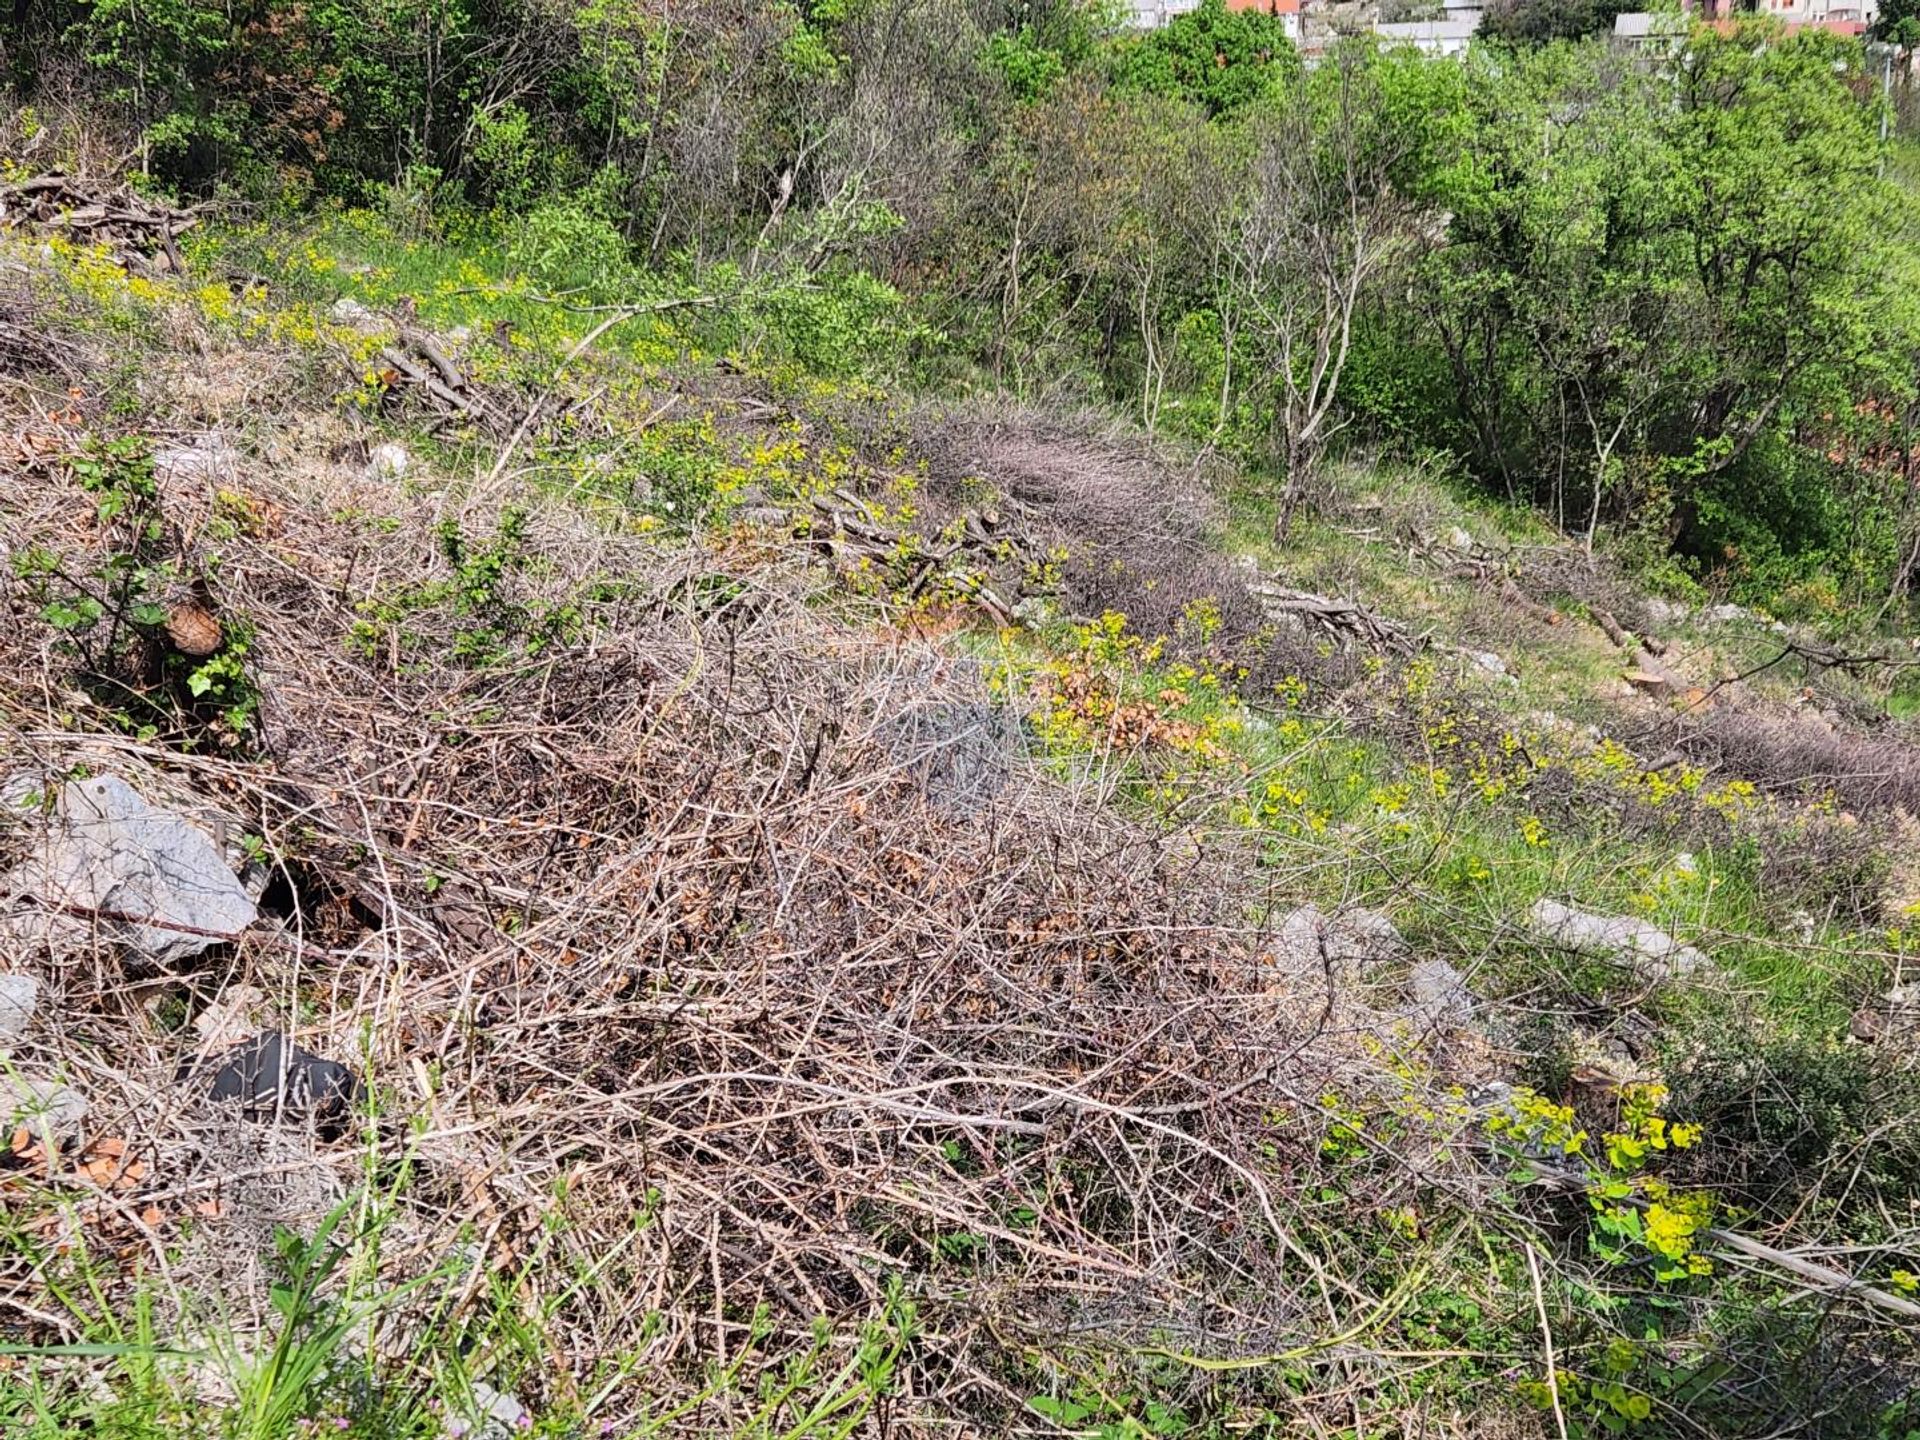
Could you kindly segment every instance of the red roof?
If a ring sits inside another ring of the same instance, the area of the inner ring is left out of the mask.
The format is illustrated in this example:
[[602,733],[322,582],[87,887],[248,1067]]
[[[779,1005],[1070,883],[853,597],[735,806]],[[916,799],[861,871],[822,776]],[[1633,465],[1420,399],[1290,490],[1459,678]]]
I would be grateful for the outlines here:
[[1225,0],[1227,10],[1235,11],[1254,11],[1275,15],[1287,15],[1300,13],[1301,0]]

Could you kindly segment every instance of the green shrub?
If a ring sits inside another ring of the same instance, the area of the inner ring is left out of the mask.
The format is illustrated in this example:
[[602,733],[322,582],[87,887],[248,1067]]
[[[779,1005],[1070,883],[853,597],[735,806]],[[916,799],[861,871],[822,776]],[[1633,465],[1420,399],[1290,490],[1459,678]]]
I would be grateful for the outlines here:
[[183,650],[170,643],[168,595],[205,580],[166,545],[167,534],[150,446],[142,436],[124,436],[109,440],[91,439],[66,463],[74,479],[95,501],[95,520],[104,542],[96,555],[70,556],[40,545],[16,553],[12,565],[43,621],[60,635],[58,649],[74,661],[77,679],[114,725],[144,739],[163,738],[190,747],[208,741],[230,746],[241,743],[251,730],[262,697],[247,666],[252,628],[233,616],[220,623],[212,647]]
[[580,292],[595,298],[615,297],[632,274],[626,243],[619,231],[594,209],[575,200],[554,199],[540,203],[514,224],[506,255],[510,266],[537,286],[550,291]]
[[1920,1191],[1920,1075],[1905,1072],[1881,1049],[1843,1043],[1837,1036],[1757,1031],[1720,1017],[1675,1044],[1669,1071],[1675,1106],[1703,1124],[1705,1139],[1691,1155],[1688,1178],[1714,1186],[1731,1205],[1772,1217],[1799,1212],[1803,1224],[1824,1228],[1841,1226],[1862,1244],[1885,1229],[1887,1214],[1907,1214],[1907,1199]]

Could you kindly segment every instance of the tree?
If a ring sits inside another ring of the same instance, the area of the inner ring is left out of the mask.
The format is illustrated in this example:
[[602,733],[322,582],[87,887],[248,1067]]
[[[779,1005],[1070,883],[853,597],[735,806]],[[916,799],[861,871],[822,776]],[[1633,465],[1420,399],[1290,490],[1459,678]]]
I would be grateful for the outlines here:
[[1920,49],[1920,0],[1883,0],[1874,33],[1878,40],[1894,46],[1910,62],[1915,51]]
[[1150,431],[1157,425],[1169,377],[1172,329],[1200,280],[1188,227],[1190,218],[1218,201],[1205,189],[1217,137],[1194,106],[1152,95],[1107,92],[1085,83],[1069,86],[1021,118],[1031,147],[1031,166],[1007,172],[1016,187],[1004,223],[1003,335],[1011,331],[1019,306],[1034,298],[1029,277],[1066,270],[1071,295],[1054,301],[1090,313],[1088,328],[1100,336],[1097,358],[1113,386],[1134,392],[1139,420]]
[[1541,45],[1557,40],[1574,40],[1611,32],[1617,15],[1630,6],[1622,0],[1491,0],[1485,11],[1478,35],[1512,44]]
[[1577,523],[1591,548],[1605,499],[1627,456],[1638,453],[1680,384],[1673,368],[1688,343],[1688,322],[1673,280],[1682,260],[1673,231],[1675,163],[1660,131],[1660,79],[1604,50],[1543,54],[1499,75],[1481,71],[1473,162],[1446,195],[1453,216],[1448,243],[1426,265],[1420,292],[1449,358],[1462,408],[1473,424],[1482,461],[1498,471],[1512,496],[1515,460],[1527,467],[1535,493],[1566,527],[1570,500],[1579,506]]
[[1137,41],[1118,63],[1115,78],[1121,87],[1196,103],[1212,118],[1237,114],[1297,76],[1300,68],[1296,52],[1279,17],[1250,10],[1228,10],[1223,0],[1203,0],[1199,7]]
[[1883,254],[1894,224],[1892,189],[1881,180],[1874,117],[1846,83],[1861,66],[1860,48],[1819,31],[1783,38],[1764,24],[1695,36],[1678,69],[1678,104],[1670,119],[1678,189],[1674,224],[1687,258],[1702,340],[1687,428],[1719,448],[1713,467],[1720,470],[1739,458],[1796,394],[1823,391],[1842,398],[1851,390],[1846,375],[1870,354],[1880,279],[1892,271]]
[[1276,518],[1276,535],[1283,540],[1340,423],[1335,408],[1360,306],[1414,254],[1426,212],[1420,198],[1406,186],[1433,140],[1434,107],[1427,89],[1440,70],[1410,53],[1383,54],[1367,43],[1340,46],[1327,63],[1288,86],[1249,117],[1252,156],[1226,259],[1257,358],[1254,381],[1268,390],[1272,459],[1284,480]]
[[1689,544],[1704,546],[1707,510],[1759,512],[1764,494],[1778,515],[1815,513],[1810,496],[1822,460],[1795,440],[1851,409],[1865,392],[1895,290],[1893,188],[1880,180],[1871,111],[1860,100],[1859,52],[1819,33],[1787,37],[1777,27],[1753,23],[1727,35],[1698,31],[1670,65],[1650,66],[1607,49],[1555,47],[1471,65],[1469,160],[1442,182],[1440,202],[1451,215],[1446,243],[1426,257],[1416,290],[1454,379],[1456,426],[1477,471],[1516,495],[1525,489],[1591,545],[1601,522],[1653,499]]

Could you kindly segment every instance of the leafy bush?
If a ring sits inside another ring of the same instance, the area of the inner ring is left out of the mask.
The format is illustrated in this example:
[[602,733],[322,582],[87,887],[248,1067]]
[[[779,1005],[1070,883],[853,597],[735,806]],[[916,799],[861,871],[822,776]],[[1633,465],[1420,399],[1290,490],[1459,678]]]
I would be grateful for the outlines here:
[[350,648],[369,659],[391,657],[399,667],[440,651],[468,668],[489,669],[536,657],[576,636],[584,621],[578,605],[522,599],[513,582],[528,566],[525,510],[509,509],[500,516],[493,536],[479,545],[470,540],[456,521],[448,518],[435,531],[440,557],[448,574],[403,584],[362,602],[346,639]]
[[1902,1070],[1882,1049],[1843,1044],[1835,1037],[1758,1031],[1720,1018],[1675,1044],[1669,1070],[1676,1106],[1704,1125],[1704,1140],[1689,1157],[1688,1178],[1715,1186],[1730,1204],[1768,1216],[1799,1215],[1819,1227],[1839,1226],[1862,1242],[1884,1230],[1887,1215],[1906,1212],[1906,1199],[1920,1189],[1920,1076]]
[[594,208],[572,200],[555,199],[538,204],[514,224],[506,256],[512,268],[546,290],[582,292],[597,299],[614,296],[632,273],[625,240],[618,230]]
[[827,376],[882,375],[899,371],[911,345],[928,334],[914,319],[906,298],[891,285],[861,271],[845,269],[816,282],[797,278],[774,286],[751,299],[751,312],[773,354],[789,359],[817,374]]
[[[247,737],[261,699],[246,664],[252,632],[237,618],[216,623],[196,602],[169,601],[187,590],[191,578],[178,555],[170,553],[150,446],[142,436],[124,436],[109,440],[91,439],[66,462],[73,478],[95,501],[95,520],[104,541],[104,554],[76,559],[37,545],[14,556],[14,567],[45,622],[62,635],[60,648],[76,662],[79,679],[117,726],[146,739],[162,738],[191,746],[209,740],[231,747]],[[177,645],[172,634],[183,614],[210,631]]]

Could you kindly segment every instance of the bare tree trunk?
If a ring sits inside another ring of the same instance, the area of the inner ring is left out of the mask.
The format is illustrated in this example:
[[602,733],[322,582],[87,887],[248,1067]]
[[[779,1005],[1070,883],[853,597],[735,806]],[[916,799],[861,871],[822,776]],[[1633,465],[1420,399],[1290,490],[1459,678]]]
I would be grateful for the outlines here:
[[1318,448],[1311,441],[1290,436],[1285,447],[1286,478],[1275,520],[1274,539],[1276,544],[1285,544],[1289,540],[1293,522],[1315,476],[1319,463]]
[[1155,432],[1164,378],[1164,363],[1158,349],[1158,318],[1154,311],[1152,290],[1154,277],[1153,261],[1149,258],[1139,277],[1136,293],[1136,320],[1143,348],[1143,367],[1141,405],[1143,427],[1151,434]]
[[1275,539],[1285,540],[1311,491],[1332,436],[1341,428],[1334,414],[1361,304],[1409,252],[1419,232],[1416,207],[1394,189],[1393,172],[1408,136],[1380,128],[1365,59],[1343,54],[1334,61],[1339,67],[1333,112],[1317,111],[1306,93],[1281,112],[1262,138],[1249,175],[1250,189],[1234,246],[1250,326],[1269,347],[1263,374],[1275,398],[1273,450],[1285,473],[1275,521]]
[[1211,438],[1217,441],[1226,428],[1230,413],[1232,389],[1235,330],[1235,311],[1230,301],[1223,300],[1220,306],[1222,357],[1222,375],[1218,411]]

